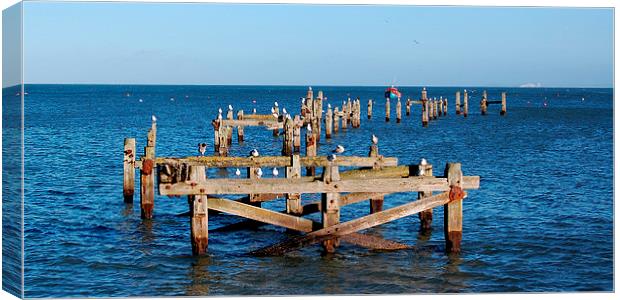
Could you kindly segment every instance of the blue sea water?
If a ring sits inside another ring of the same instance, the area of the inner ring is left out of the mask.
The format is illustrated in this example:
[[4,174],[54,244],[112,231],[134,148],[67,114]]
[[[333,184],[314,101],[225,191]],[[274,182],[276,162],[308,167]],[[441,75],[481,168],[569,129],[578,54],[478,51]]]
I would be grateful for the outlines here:
[[[490,107],[488,116],[480,116],[478,105],[483,87],[429,87],[428,95],[449,97],[449,115],[422,127],[419,106],[414,105],[411,115],[398,124],[384,121],[383,87],[314,87],[314,91],[323,90],[329,104],[338,105],[349,96],[362,99],[362,126],[336,134],[330,141],[322,138],[318,154],[325,155],[337,144],[345,145],[348,154],[366,156],[372,133],[380,137],[380,154],[398,157],[400,164],[412,164],[425,157],[440,172],[447,161],[460,161],[465,175],[481,175],[480,190],[471,191],[464,203],[463,243],[461,255],[444,254],[442,208],[435,209],[431,236],[418,234],[418,216],[407,217],[366,231],[371,234],[418,246],[416,251],[376,252],[343,243],[334,256],[321,256],[317,245],[276,257],[251,257],[246,252],[277,242],[288,236],[282,229],[270,226],[255,230],[210,233],[208,256],[192,257],[187,216],[179,216],[188,210],[186,199],[156,196],[153,221],[140,220],[138,191],[134,205],[123,204],[122,189],[123,137],[135,137],[141,154],[152,113],[158,117],[157,156],[195,156],[197,142],[207,142],[212,152],[213,132],[210,122],[221,108],[230,104],[249,113],[255,106],[260,113],[268,113],[275,99],[290,112],[298,113],[307,86],[193,86],[27,85],[25,100],[25,254],[25,297],[104,297],[174,295],[268,295],[329,294],[613,291],[613,89],[486,88],[491,99],[499,99],[502,90],[508,93],[508,115],[500,117],[498,104]],[[279,155],[282,139],[261,128],[245,128],[245,144],[232,143],[231,156],[246,155],[253,148],[261,149],[261,155]],[[470,90],[470,115],[466,118],[454,114],[454,92],[465,88]],[[342,221],[368,213],[367,201],[342,208]],[[235,222],[240,218],[222,214],[209,217],[210,230]],[[386,209],[409,201],[416,195],[404,193],[385,197]],[[402,87],[403,98],[419,98],[422,87]],[[377,99],[371,120],[365,119],[367,99]],[[233,171],[211,170],[210,176],[232,176]],[[264,205],[277,210],[285,207],[282,199]],[[309,217],[320,220],[318,213]]]

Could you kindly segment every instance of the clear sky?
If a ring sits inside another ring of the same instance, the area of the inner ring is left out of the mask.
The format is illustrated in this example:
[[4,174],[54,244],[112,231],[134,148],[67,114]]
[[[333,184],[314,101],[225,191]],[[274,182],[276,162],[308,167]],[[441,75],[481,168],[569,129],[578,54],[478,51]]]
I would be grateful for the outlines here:
[[543,86],[580,87],[611,87],[613,83],[613,9],[380,6],[277,5],[130,3],[82,3],[26,2],[24,6],[24,76],[27,83],[182,84],[354,85],[517,86],[527,83],[539,83]]

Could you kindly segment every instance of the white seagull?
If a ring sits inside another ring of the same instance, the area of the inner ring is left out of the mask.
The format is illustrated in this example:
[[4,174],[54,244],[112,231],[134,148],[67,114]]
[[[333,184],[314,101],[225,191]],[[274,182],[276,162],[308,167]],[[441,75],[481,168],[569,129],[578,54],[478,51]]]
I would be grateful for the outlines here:
[[152,122],[156,122],[157,120],[156,116],[154,115],[152,115],[151,120],[152,118]]
[[218,108],[218,112],[221,114],[223,112],[221,108]]
[[232,105],[229,104],[228,106],[228,110],[232,111],[233,109]]
[[336,148],[336,149],[333,150],[333,153],[341,154],[342,153],[346,150],[345,149],[342,145],[338,145]]
[[261,178],[263,174],[262,170],[263,169],[259,168],[256,170],[256,174],[258,178]]
[[336,160],[336,155],[334,154],[332,154],[327,157],[328,161],[332,162]]
[[277,177],[279,174],[278,170],[276,169],[278,168],[273,168],[272,173],[274,177]]
[[287,112],[285,108],[282,109],[282,114],[285,115],[287,114]]
[[312,131],[311,125],[309,124],[307,124],[307,131],[310,132]]
[[275,109],[273,106],[271,109],[271,113],[274,114],[275,114]]
[[426,159],[423,158],[421,159],[419,164],[422,165],[427,165],[427,163]]
[[139,101],[141,104],[143,101],[143,99],[140,98]]
[[378,144],[378,137],[376,135],[372,134],[372,138],[371,139],[373,144],[376,144],[374,145]]
[[256,110],[257,112],[256,108],[253,108],[253,114],[256,114]]
[[222,120],[222,113],[220,112],[219,111],[217,119]]
[[207,144],[205,143],[200,143],[198,145],[199,149],[198,149],[200,154],[202,155],[200,156],[204,156],[204,154],[206,150]]
[[331,104],[328,103],[328,109],[331,109]]
[[278,104],[276,100],[274,103],[275,108],[276,107],[278,107]]
[[251,156],[254,157],[258,157],[259,155],[259,153],[257,149],[253,149],[250,153]]
[[237,168],[235,172],[235,174],[238,178],[241,174],[241,172],[239,168]]

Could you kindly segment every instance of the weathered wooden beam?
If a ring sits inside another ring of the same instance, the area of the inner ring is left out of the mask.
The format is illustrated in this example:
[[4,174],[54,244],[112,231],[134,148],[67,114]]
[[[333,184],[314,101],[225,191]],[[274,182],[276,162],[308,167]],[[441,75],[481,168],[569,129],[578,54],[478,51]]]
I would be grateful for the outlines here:
[[251,252],[250,254],[257,256],[282,255],[287,252],[293,250],[315,243],[356,232],[392,221],[431,208],[447,203],[449,200],[449,193],[445,192],[434,196],[405,204],[356,219],[318,230],[299,237],[292,238],[280,243]]
[[[248,179],[230,179],[226,178],[210,179],[204,184],[189,182],[181,182],[173,184],[165,183],[160,184],[159,189],[161,195],[219,194],[237,194],[288,193],[332,193],[355,192],[379,192],[388,193],[422,191],[430,190],[435,191],[445,191],[450,189],[446,178],[423,177],[409,177],[407,178],[382,178],[370,180],[366,179],[349,179],[334,183],[327,183],[315,180],[309,181],[304,178],[296,179],[274,178]],[[479,185],[479,176],[470,176],[463,180],[463,189],[476,189]]]
[[[340,221],[340,216],[339,193],[321,193],[322,227],[325,228],[338,224]],[[325,167],[323,173],[323,182],[327,184],[334,183],[338,183],[340,180],[338,166],[336,165],[330,165],[332,166]],[[330,253],[335,252],[335,248],[340,244],[336,237],[335,239],[330,239],[323,241],[323,248],[325,252]]]
[[[168,164],[172,165],[182,163],[193,165],[202,165],[211,168],[242,167],[285,167],[290,166],[290,157],[286,156],[270,156],[248,157],[232,157],[210,156],[190,156],[181,158],[159,157],[154,160],[157,165]],[[387,167],[390,166],[396,166],[398,163],[398,159],[394,157],[384,157],[380,156],[376,157],[339,156],[335,163],[339,166],[356,167],[371,167],[377,164]],[[302,166],[311,167],[323,167],[329,164],[327,157],[321,156],[307,157],[300,157],[300,162]]]
[[[243,143],[244,139],[244,126],[238,124],[237,129],[238,142],[239,144]],[[239,110],[237,114],[237,120],[242,121],[244,120],[244,112],[243,110]]]
[[135,167],[136,143],[135,138],[125,138],[124,143],[124,152],[123,169],[124,173],[123,178],[123,194],[125,203],[132,203],[134,194],[135,186]]
[[455,104],[456,114],[459,115],[461,114],[461,106],[460,95],[460,91],[456,91],[455,96]]
[[373,100],[371,99],[368,100],[367,109],[367,118],[370,119],[372,118],[372,112],[373,104]]
[[464,90],[463,101],[463,116],[466,117],[468,116],[468,94],[467,90]]
[[390,99],[388,98],[386,98],[385,111],[385,121],[388,122],[390,121]]
[[[460,246],[462,238],[462,199],[457,198],[445,204],[444,205],[444,231],[446,246],[446,252],[451,253],[460,253]],[[460,163],[447,163],[445,169],[444,176],[447,177],[448,183],[450,187],[459,190],[463,187],[463,176]]]
[[304,232],[312,231],[314,227],[312,220],[286,214],[238,202],[220,198],[208,198],[208,208],[222,212],[231,214],[258,221],[291,229]]
[[[303,208],[301,204],[301,194],[297,193],[286,193],[286,213],[293,215],[301,215],[303,212]],[[286,167],[286,178],[292,179],[296,179],[301,177],[301,172],[300,155],[291,155],[291,167]]]
[[[418,215],[420,222],[420,231],[427,233],[431,230],[433,215],[433,210],[434,209],[430,208],[419,213]],[[433,169],[431,164],[427,164],[425,165],[419,165],[418,169],[421,176],[433,176]],[[418,199],[422,199],[424,198],[431,197],[434,193],[430,190],[418,192]]]
[[500,115],[502,115],[502,116],[506,114],[506,92],[502,92],[501,95],[501,106]]
[[156,168],[155,159],[156,122],[152,122],[152,126],[147,135],[147,145],[144,149],[144,160],[140,172],[141,173],[140,180],[140,186],[141,192],[140,196],[141,216],[142,219],[152,219],[154,206],[154,196],[155,174],[154,169]]
[[244,116],[244,120],[260,120],[271,121],[275,120],[274,116],[270,114],[249,114]]
[[[371,214],[379,211],[383,210],[384,197],[382,196],[376,196],[378,197],[369,198],[370,209],[369,211]],[[369,152],[369,157],[377,157],[379,154],[378,145],[377,145],[373,143],[370,147]],[[380,165],[371,167],[376,171],[381,169]],[[397,117],[397,122],[401,121]]]
[[[201,255],[207,253],[208,243],[208,211],[207,207],[208,197],[207,195],[189,195],[188,198],[190,218],[190,237],[192,249],[192,253],[195,255]],[[190,180],[197,182],[206,182],[206,170],[204,166],[191,166],[189,173]]]
[[399,97],[396,104],[396,123],[400,123],[401,122],[402,110],[401,104],[400,97]]

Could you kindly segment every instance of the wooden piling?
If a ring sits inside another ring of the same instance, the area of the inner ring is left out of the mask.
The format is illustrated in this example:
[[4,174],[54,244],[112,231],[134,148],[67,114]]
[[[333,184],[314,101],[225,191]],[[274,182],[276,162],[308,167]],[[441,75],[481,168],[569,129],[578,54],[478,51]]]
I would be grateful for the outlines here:
[[367,109],[367,118],[370,119],[371,119],[372,115],[372,109],[373,103],[372,99],[370,99],[368,100]]
[[[280,132],[279,134],[279,130],[278,128],[274,128],[273,131],[272,135],[276,137],[279,136]],[[280,114],[280,110],[278,106],[274,106],[273,108],[274,108],[276,114],[278,115]],[[276,120],[279,118],[275,118]]]
[[428,126],[429,116],[429,105],[428,100],[422,100],[422,110],[421,108],[422,116],[422,123],[423,127],[427,127]]
[[[433,212],[433,208],[422,211],[418,214],[420,221],[420,231],[425,233],[430,232],[432,226]],[[433,176],[433,172],[432,165],[428,164],[423,165],[418,165],[419,176]],[[418,192],[418,200],[423,198],[432,196],[433,192],[430,190],[426,191]]]
[[212,125],[214,130],[214,152],[219,153],[220,140],[219,136],[221,123],[221,118],[220,120],[219,118],[212,121]]
[[400,123],[401,121],[402,112],[401,111],[401,102],[399,97],[396,104],[396,123]]
[[480,103],[481,115],[486,115],[487,113],[487,91],[485,90],[484,89],[483,94]]
[[[378,196],[370,199],[369,203],[370,205],[370,214],[371,214],[382,211],[383,210],[384,196]],[[370,146],[369,153],[369,157],[377,157],[379,152],[378,149],[378,145],[374,144]],[[380,166],[374,164],[373,169],[374,170],[380,169]]]
[[443,116],[444,114],[444,112],[443,107],[444,109],[443,102],[443,98],[441,95],[439,102],[438,101],[439,112],[439,116]]
[[438,100],[435,98],[433,98],[433,106],[434,104],[433,111],[433,119],[437,119],[438,115]]
[[288,156],[292,155],[293,151],[293,139],[294,123],[292,119],[286,118],[285,117],[284,124],[284,128],[283,130],[284,134],[283,147],[281,152],[283,156]]
[[463,113],[464,117],[467,117],[468,113],[468,95],[467,90],[464,90],[463,101]]
[[[302,215],[303,211],[303,207],[301,203],[301,195],[297,193],[287,193],[286,196],[286,213],[298,216]],[[286,168],[286,178],[290,179],[301,178],[301,172],[300,155],[291,155],[291,166]]]
[[462,186],[463,176],[460,163],[447,163],[444,173],[444,177],[448,178],[448,183],[451,188],[450,193],[450,202],[444,205],[444,232],[446,243],[446,252],[451,253],[459,253],[462,236]]
[[218,133],[219,138],[219,142],[218,153],[219,155],[224,157],[228,155],[229,148],[230,146],[229,140],[228,136],[232,134],[228,131],[232,129],[231,128],[230,126],[220,126],[219,135]]
[[500,115],[502,115],[502,116],[506,114],[506,92],[502,92],[501,95],[501,108]]
[[444,108],[443,112],[445,117],[446,115],[447,117],[448,111],[448,98],[446,98],[448,97],[444,98],[444,103],[443,101]]
[[347,110],[346,102],[344,103],[343,104],[342,111],[341,126],[343,130],[346,129],[347,129],[348,120],[347,120],[349,117],[349,113]]
[[[188,198],[190,217],[190,229],[191,233],[190,235],[193,255],[202,255],[207,253],[208,245],[208,220],[207,195],[189,195]],[[190,166],[189,173],[189,177],[190,181],[198,183],[198,184],[206,182],[206,168],[203,166]]]
[[390,121],[390,99],[388,98],[386,98],[385,111],[385,121],[388,122]]
[[325,127],[326,125],[325,131],[325,135],[326,139],[330,139],[332,134],[333,122],[333,113],[331,107],[332,106],[329,106],[326,113],[325,120]]
[[301,139],[301,135],[300,137],[301,131],[301,126],[303,126],[303,124],[299,115],[296,115],[294,118],[293,139],[293,153],[298,154],[300,153]]
[[135,186],[135,164],[136,142],[134,138],[124,138],[124,153],[123,168],[124,172],[123,181],[123,194],[125,203],[132,203],[134,194]]
[[140,180],[141,192],[140,196],[141,216],[142,219],[152,219],[154,204],[154,191],[155,173],[154,169],[156,168],[155,163],[155,147],[156,131],[155,129],[156,123],[153,121],[152,126],[147,135],[147,145],[144,149],[144,155],[140,172],[141,174]]
[[[237,127],[238,138],[238,142],[239,144],[243,143],[244,139],[244,127],[240,125],[240,126]],[[244,114],[243,110],[239,110],[237,114],[237,119],[239,120],[243,120],[244,118]]]
[[[306,135],[305,139],[306,143],[306,156],[309,157],[314,157],[317,155],[316,142],[316,135],[311,131],[306,130]],[[306,170],[306,176],[314,176],[316,175],[315,171],[315,167],[307,167]]]
[[456,114],[459,115],[461,114],[460,94],[460,91],[456,91],[455,96],[455,106]]
[[[257,199],[260,199],[261,195],[259,194],[248,194],[247,200],[243,203],[248,204],[257,207],[261,207],[262,203]],[[250,179],[258,179],[257,170],[258,172],[259,167],[248,167],[247,170],[247,178]],[[266,170],[265,170],[260,169],[264,172],[266,172]]]
[[350,98],[348,98],[347,103],[347,122],[350,126],[352,120],[351,119],[353,118],[351,118],[353,110],[352,107],[352,103]]
[[421,99],[419,100],[428,100],[427,96],[427,92],[425,87],[424,87],[421,93]]
[[340,113],[338,110],[338,109],[337,105],[334,109],[333,116],[333,132],[336,133],[339,131]]
[[[340,193],[322,193],[321,197],[322,219],[323,229],[340,223]],[[338,165],[334,164],[330,164],[330,166],[324,168],[323,177],[323,181],[326,183],[330,183],[340,181]],[[338,245],[339,244],[338,237],[333,239],[329,239],[322,242],[323,248],[325,253],[333,253]]]
[[411,100],[409,97],[406,102],[406,116],[410,116],[411,108]]

